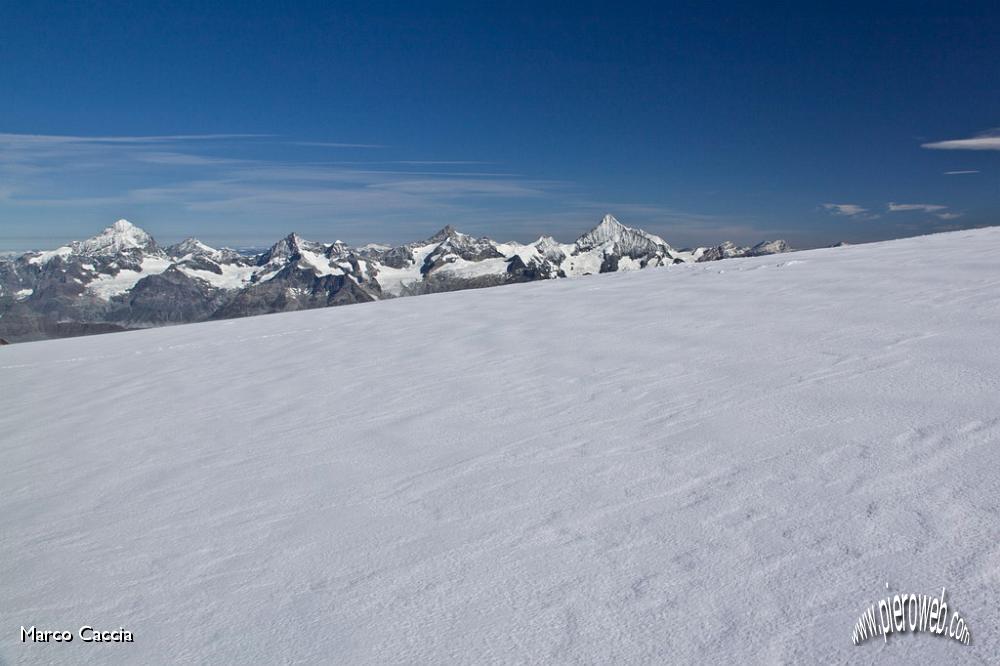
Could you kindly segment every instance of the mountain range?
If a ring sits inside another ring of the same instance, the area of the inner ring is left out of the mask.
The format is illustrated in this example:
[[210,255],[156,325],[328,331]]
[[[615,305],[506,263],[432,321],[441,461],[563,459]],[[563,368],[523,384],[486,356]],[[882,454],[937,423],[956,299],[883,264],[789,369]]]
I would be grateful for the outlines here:
[[81,335],[357,303],[397,297],[696,262],[788,252],[790,248],[781,239],[743,248],[730,242],[713,247],[678,250],[654,234],[623,225],[609,214],[596,226],[569,245],[545,236],[529,244],[497,242],[464,234],[447,225],[428,239],[395,247],[373,244],[353,248],[339,241],[329,243],[311,242],[291,233],[261,254],[251,255],[230,249],[215,249],[193,238],[161,248],[150,235],[126,220],[119,220],[96,236],[49,251],[27,253],[14,258],[0,259],[0,339],[12,342]]

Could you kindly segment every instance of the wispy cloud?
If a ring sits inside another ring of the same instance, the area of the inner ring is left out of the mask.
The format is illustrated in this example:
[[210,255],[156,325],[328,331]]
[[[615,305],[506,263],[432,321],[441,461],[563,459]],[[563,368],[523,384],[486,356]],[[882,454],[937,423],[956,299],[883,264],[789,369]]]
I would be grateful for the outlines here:
[[958,175],[977,174],[981,172],[978,170],[955,170],[949,171],[944,172],[944,175]]
[[545,183],[521,180],[513,181],[496,179],[458,178],[423,178],[392,180],[370,186],[382,189],[417,195],[428,194],[452,198],[470,196],[538,197],[543,196],[549,192]]
[[142,144],[163,143],[187,141],[213,141],[238,139],[263,138],[273,136],[264,134],[218,134],[182,135],[124,136],[85,136],[0,133],[0,143],[17,146],[68,144]]
[[936,212],[945,210],[947,207],[943,205],[931,204],[904,204],[891,202],[887,204],[887,210],[890,212],[908,212],[913,211]]
[[233,165],[238,164],[253,164],[252,160],[215,157],[177,152],[148,152],[136,154],[135,159],[139,161],[154,164],[181,166]]
[[867,212],[867,209],[855,204],[846,204],[824,203],[820,206],[829,212],[836,215],[851,216],[858,215]]
[[100,137],[0,134],[0,215],[13,219],[64,220],[70,226],[85,218],[134,217],[140,222],[154,217],[188,234],[207,224],[211,233],[278,235],[293,229],[306,233],[327,234],[331,225],[344,240],[396,242],[412,240],[449,222],[473,233],[527,240],[526,235],[541,232],[569,240],[596,222],[606,212],[613,212],[629,223],[668,233],[673,242],[704,242],[715,237],[757,236],[751,223],[681,211],[654,203],[590,201],[574,182],[535,178],[496,167],[478,169],[474,166],[494,163],[477,160],[406,159],[407,155],[387,155],[385,160],[364,162],[314,161],[318,152],[307,147],[382,147],[376,144],[297,141],[263,135],[184,135]]
[[995,129],[970,138],[946,140],[942,141],[932,142],[922,144],[923,148],[939,150],[1000,150],[1000,131]]
[[380,144],[356,143],[328,142],[312,141],[297,141],[293,142],[288,142],[292,145],[312,147],[341,148],[376,149],[386,148],[387,146]]
[[872,212],[868,209],[856,204],[850,204],[824,203],[819,206],[824,210],[833,215],[848,217],[858,220],[869,220],[879,218],[878,214]]
[[390,162],[393,164],[421,166],[448,165],[483,165],[496,164],[493,162],[465,160],[397,160]]
[[[915,212],[931,214],[942,220],[952,220],[962,216],[962,213],[948,210],[947,206],[939,204],[888,202],[884,209],[890,213],[911,213]],[[873,220],[879,218],[879,214],[873,212],[866,208],[856,204],[842,204],[827,203],[821,204],[821,208],[834,215],[842,216],[857,220]]]
[[[306,143],[329,146],[328,142],[290,142],[256,135],[195,135],[95,137],[0,134],[0,209],[15,218],[63,218],[64,213],[33,214],[28,211],[73,211],[73,215],[142,216],[146,211],[188,227],[184,220],[210,220],[214,228],[227,224],[243,233],[247,224],[276,227],[276,233],[335,225],[346,236],[355,226],[359,240],[411,240],[430,228],[447,223],[469,225],[485,224],[495,210],[542,209],[553,201],[572,201],[575,196],[573,183],[540,180],[497,170],[474,170],[463,167],[485,163],[471,160],[391,160],[367,163],[336,163],[308,161],[314,152],[293,146]],[[375,146],[371,144],[336,144],[340,146]]]
[[888,212],[916,212],[929,213],[942,220],[953,220],[962,217],[962,213],[953,211],[949,211],[947,206],[936,204],[905,204],[890,202],[887,206]]

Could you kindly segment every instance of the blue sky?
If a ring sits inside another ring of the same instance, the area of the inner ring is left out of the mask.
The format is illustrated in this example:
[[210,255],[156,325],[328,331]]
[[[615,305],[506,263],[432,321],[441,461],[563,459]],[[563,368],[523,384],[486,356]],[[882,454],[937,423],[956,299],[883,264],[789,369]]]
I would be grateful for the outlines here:
[[757,3],[597,3],[89,2],[0,2],[0,245],[7,249],[46,247],[93,234],[123,216],[167,242],[192,234],[216,244],[264,245],[293,230],[316,240],[401,242],[423,237],[446,224],[500,239],[529,240],[544,232],[569,241],[610,211],[625,223],[648,228],[677,246],[782,237],[801,247],[895,237],[1000,222],[1000,12],[995,3],[831,3],[823,8]]

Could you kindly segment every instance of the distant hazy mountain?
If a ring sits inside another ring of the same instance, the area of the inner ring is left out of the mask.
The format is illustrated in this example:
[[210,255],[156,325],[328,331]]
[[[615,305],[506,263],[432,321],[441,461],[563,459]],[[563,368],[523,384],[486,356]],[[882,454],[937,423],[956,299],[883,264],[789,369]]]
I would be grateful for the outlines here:
[[33,252],[0,261],[0,337],[12,342],[331,306],[404,296],[702,261],[785,252],[790,250],[784,241],[770,241],[747,249],[727,242],[716,247],[682,251],[673,248],[659,236],[625,226],[608,214],[597,226],[569,245],[545,236],[530,244],[506,243],[467,235],[447,226],[426,240],[395,247],[371,244],[354,249],[340,242],[318,243],[290,234],[259,255],[249,257],[234,250],[213,248],[192,237],[162,249],[149,234],[126,220],[119,220],[95,237],[45,252]]

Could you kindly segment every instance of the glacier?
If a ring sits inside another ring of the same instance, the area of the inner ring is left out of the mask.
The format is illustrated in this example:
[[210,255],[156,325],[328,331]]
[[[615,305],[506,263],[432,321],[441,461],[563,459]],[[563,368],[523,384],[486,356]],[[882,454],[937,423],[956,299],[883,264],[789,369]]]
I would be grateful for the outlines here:
[[[689,663],[988,662],[1000,654],[1000,516],[1000,348],[1000,227],[877,243],[549,281],[96,336],[21,343],[0,348],[0,663]],[[852,645],[851,629],[865,606],[884,595],[890,590],[948,590],[949,601],[970,622],[972,645],[916,634]],[[25,644],[16,639],[19,626],[74,630],[83,625],[134,632],[128,645]]]

